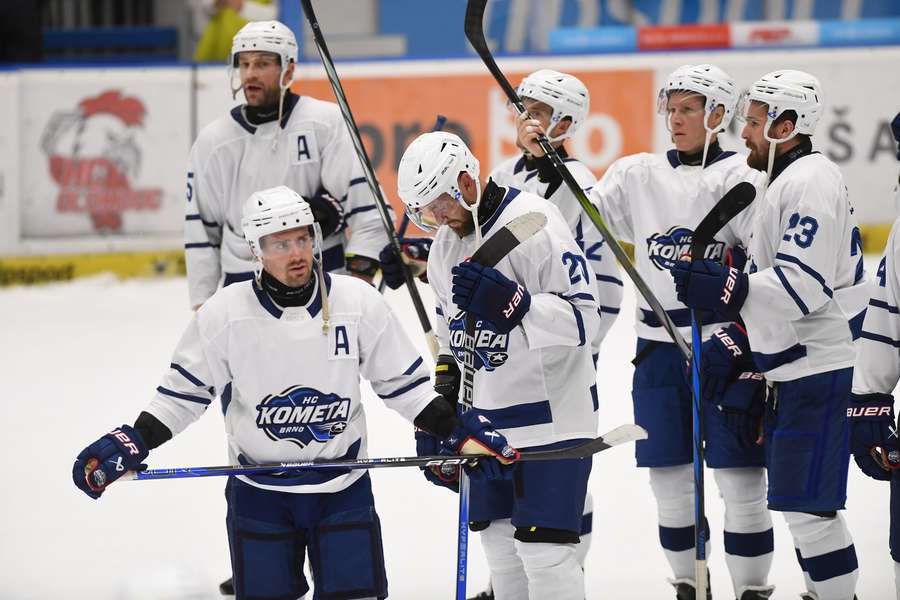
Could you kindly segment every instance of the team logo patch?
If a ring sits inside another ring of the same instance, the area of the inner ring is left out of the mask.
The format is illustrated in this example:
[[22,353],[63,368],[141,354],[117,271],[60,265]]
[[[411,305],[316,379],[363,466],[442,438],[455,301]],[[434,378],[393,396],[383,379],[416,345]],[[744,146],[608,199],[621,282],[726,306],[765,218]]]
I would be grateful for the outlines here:
[[[475,367],[476,371],[483,367],[488,371],[492,371],[506,363],[508,359],[508,335],[498,333],[492,324],[487,321],[477,320],[474,337]],[[449,322],[450,340],[450,346],[457,360],[462,364],[466,364],[468,353],[465,341],[465,312],[460,312]]]
[[[656,233],[647,238],[648,258],[659,270],[671,270],[677,260],[689,252],[693,233],[691,229],[681,226],[673,226],[664,234]],[[704,258],[714,260],[721,260],[725,249],[725,242],[716,241],[708,246]]]
[[327,394],[308,387],[294,386],[281,393],[268,396],[256,407],[257,411],[256,424],[272,441],[283,440],[292,442],[303,448],[313,442],[325,443],[346,430],[351,399],[341,397],[335,394]]

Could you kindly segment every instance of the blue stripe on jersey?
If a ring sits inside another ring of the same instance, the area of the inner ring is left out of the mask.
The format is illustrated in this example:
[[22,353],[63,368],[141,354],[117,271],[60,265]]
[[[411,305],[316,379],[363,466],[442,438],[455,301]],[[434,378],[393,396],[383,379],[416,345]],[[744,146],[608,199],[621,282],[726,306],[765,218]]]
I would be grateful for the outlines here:
[[850,573],[858,569],[858,562],[854,545],[852,544],[847,547],[824,554],[816,556],[805,558],[798,553],[798,559],[803,569],[809,576],[812,581],[819,582]]
[[380,398],[384,400],[396,397],[415,388],[422,384],[430,381],[430,376],[424,376],[398,389],[393,392],[386,394],[378,394]]
[[[259,286],[255,281],[250,285],[262,307],[276,319],[280,319],[282,312],[281,310]],[[318,294],[316,294],[317,298]]]
[[440,306],[436,306],[435,309],[436,314],[443,317],[444,315],[444,314]]
[[478,408],[482,413],[491,420],[495,428],[500,429],[517,428],[552,423],[552,415],[549,400],[522,404],[496,409],[490,409]]
[[198,396],[176,392],[158,385],[157,391],[162,394],[179,399],[201,404],[206,406],[210,404],[211,400]]
[[190,215],[186,215],[185,220],[188,221],[194,221],[199,220],[204,226],[217,228],[221,226],[213,221],[206,221],[202,219],[201,215],[197,214],[192,214]]
[[345,214],[345,220],[360,213],[369,211],[374,209],[377,207],[373,204],[355,208]]
[[188,243],[184,245],[185,249],[211,248],[219,248],[219,244],[213,244],[209,242],[199,242],[197,243]]
[[580,299],[594,301],[594,297],[592,294],[585,292],[579,292],[571,295],[567,295],[559,294],[560,297],[567,301],[570,301],[574,299]]
[[[674,324],[679,327],[686,327],[691,325],[691,310],[687,308],[679,309],[667,310],[666,313]],[[649,327],[661,327],[662,324],[654,312],[640,307],[641,314],[640,321]],[[701,311],[702,322],[706,325],[711,325],[723,323],[727,323],[729,321],[713,320],[716,314],[709,311]]]
[[207,385],[197,378],[184,368],[176,363],[170,363],[170,368],[174,369],[179,373],[186,379],[195,385],[204,388],[208,387]]
[[487,233],[502,213],[505,208],[519,195],[520,190],[515,188],[509,187],[505,196],[493,214],[481,227],[482,236],[487,234]]
[[614,284],[623,287],[623,281],[613,276],[605,275],[596,275],[596,280],[601,282]]
[[593,515],[594,513],[590,512],[583,515],[581,525],[580,534],[578,535],[583,536],[588,535],[592,533]]
[[773,528],[767,530],[762,532],[750,533],[737,533],[726,531],[724,533],[724,546],[726,554],[744,557],[758,557],[774,552],[774,539]]
[[408,369],[402,373],[407,376],[412,374],[423,362],[423,358],[420,356],[413,362]]
[[[348,474],[346,470],[339,469],[319,470],[310,469],[289,471],[276,475],[246,475],[247,478],[257,483],[265,485],[278,486],[317,485],[328,482],[337,477]],[[353,443],[345,454],[335,460],[358,458],[361,445],[361,439]],[[239,463],[243,465],[257,464],[239,453],[238,458]]]
[[535,170],[530,172],[526,175],[524,182],[528,182],[531,179],[538,175],[538,172],[539,171]]
[[[322,296],[319,290],[317,289],[313,296],[312,300],[306,308],[311,318],[315,318],[321,310]],[[331,278],[327,271],[324,275],[326,290],[326,296],[331,290]]]
[[525,166],[525,160],[526,160],[524,155],[522,155],[517,161],[514,166],[513,171],[514,174],[518,174]]
[[900,314],[900,310],[897,306],[893,306],[884,301],[872,298],[869,302],[869,306],[880,308],[886,310],[891,313],[896,314]]
[[[598,396],[597,385],[595,382],[590,388],[591,400],[592,398],[593,411],[596,412],[599,410],[599,401]],[[595,363],[595,369],[596,367],[596,361]]]
[[223,417],[227,415],[227,411],[232,399],[232,382],[230,382],[224,386],[221,396],[221,405]]
[[852,338],[854,341],[859,338],[862,332],[862,329],[867,308],[864,308],[862,311],[848,321],[848,324],[851,332]]
[[228,273],[224,273],[223,287],[227,287],[233,284],[254,279],[255,274],[251,271],[252,272]]
[[572,303],[572,299],[585,299],[593,301],[594,299],[592,294],[580,292],[569,296],[561,294],[556,294],[562,299],[568,302],[573,310],[578,331],[579,337],[579,342],[578,346],[583,346],[586,340],[586,333],[584,327],[583,318],[578,307]]
[[620,313],[620,309],[617,307],[611,307],[600,305],[599,307],[599,311],[601,314],[604,313],[612,314],[616,315]]
[[345,267],[344,244],[339,244],[324,250],[322,254],[322,266],[324,271],[329,272]]
[[881,343],[892,346],[896,348],[900,348],[900,341],[891,339],[892,338],[879,334],[873,333],[863,330],[860,333],[860,338],[869,340]]
[[825,294],[831,298],[833,297],[833,292],[826,284],[825,279],[816,270],[802,262],[799,258],[778,252],[774,258],[778,259],[795,264],[801,268],[806,273],[815,279],[822,287]]
[[348,187],[352,187],[352,186],[364,183],[367,181],[365,177],[357,177],[359,178],[355,178],[350,181]]
[[753,358],[756,365],[762,372],[767,372],[786,364],[807,356],[807,351],[806,346],[798,343],[788,349],[775,353],[769,354],[758,352],[752,352]]
[[775,266],[774,271],[778,277],[782,285],[800,309],[803,315],[809,315],[809,309],[802,300],[787,280],[784,275],[780,266]]

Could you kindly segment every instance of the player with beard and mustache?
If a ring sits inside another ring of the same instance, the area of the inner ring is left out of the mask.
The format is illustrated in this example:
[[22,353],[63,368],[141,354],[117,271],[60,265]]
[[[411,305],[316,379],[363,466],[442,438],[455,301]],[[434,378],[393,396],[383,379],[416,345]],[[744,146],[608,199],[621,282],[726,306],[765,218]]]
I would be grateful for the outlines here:
[[203,128],[191,150],[188,170],[185,233],[186,262],[191,306],[196,309],[221,286],[252,278],[251,258],[240,229],[241,202],[256,190],[285,185],[306,197],[324,234],[323,265],[327,272],[346,272],[370,282],[378,269],[378,253],[388,240],[337,104],[294,94],[290,89],[299,49],[293,32],[279,21],[263,21],[246,24],[234,37],[229,66],[229,77],[233,97],[242,90],[246,102]]
[[766,411],[758,431],[766,456],[769,509],[782,512],[794,539],[797,556],[805,576],[808,600],[852,600],[858,576],[857,560],[851,536],[839,511],[844,508],[848,473],[848,409],[856,350],[854,340],[859,337],[868,296],[859,229],[841,172],[833,162],[812,148],[811,136],[823,111],[822,85],[814,76],[800,71],[782,70],[763,75],[744,96],[737,114],[745,121],[741,135],[750,151],[747,164],[768,174],[768,184],[764,196],[757,199],[756,224],[750,243],[746,272],[709,261],[679,262],[672,271],[680,299],[691,308],[710,310],[744,322],[747,336],[732,340],[733,369],[724,377],[737,380],[746,368],[736,364],[749,358],[768,383],[768,399],[729,409],[733,411]]

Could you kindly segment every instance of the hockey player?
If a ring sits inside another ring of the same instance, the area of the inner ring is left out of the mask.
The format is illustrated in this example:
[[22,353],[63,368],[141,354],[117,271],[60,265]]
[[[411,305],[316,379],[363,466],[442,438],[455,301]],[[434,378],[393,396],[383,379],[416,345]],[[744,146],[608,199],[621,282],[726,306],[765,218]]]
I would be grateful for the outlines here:
[[[857,465],[865,474],[877,480],[890,481],[890,550],[894,563],[896,598],[900,600],[900,469],[900,441],[898,437],[898,425],[895,421],[892,392],[900,379],[900,358],[896,352],[900,342],[900,237],[900,219],[896,219],[870,289],[871,294],[859,342],[857,359],[853,376],[853,392],[848,413],[851,425],[851,450]],[[900,143],[900,112],[892,122],[895,139]],[[900,208],[900,177],[894,189],[895,208]],[[900,161],[900,147],[896,156]]]
[[[94,499],[127,470],[143,469],[148,453],[200,417],[220,392],[232,462],[244,464],[364,457],[366,453],[366,422],[358,384],[361,375],[389,407],[439,437],[455,451],[474,444],[479,453],[494,453],[505,463],[516,461],[518,454],[476,409],[460,417],[431,390],[428,369],[381,296],[371,286],[348,276],[324,274],[321,265],[321,236],[309,205],[293,191],[281,186],[252,194],[245,206],[242,228],[254,258],[255,279],[222,289],[200,308],[185,331],[154,398],[132,427],[123,425],[81,451],[72,469],[75,484]],[[228,533],[237,598],[299,598],[309,589],[302,568],[307,545],[315,582],[315,598],[386,598],[387,590],[380,530],[367,471],[289,471],[276,475],[231,477],[226,485]]]
[[[677,258],[689,249],[693,230],[724,194],[738,183],[757,179],[742,157],[722,149],[716,137],[731,121],[737,100],[734,81],[722,70],[712,65],[686,65],[669,74],[659,94],[659,113],[664,115],[675,148],[659,155],[641,153],[616,160],[593,188],[590,196],[613,232],[623,241],[634,243],[636,267],[684,337],[690,337],[690,312],[678,299],[669,273]],[[648,430],[649,438],[636,444],[637,466],[649,468],[650,484],[658,507],[659,539],[674,576],[672,581],[678,600],[693,600],[697,594],[694,570],[694,501],[692,467],[692,427],[691,392],[684,359],[644,299],[638,299],[636,328],[638,337],[632,395],[636,423]],[[725,505],[724,549],[736,599],[753,600],[769,597],[774,588],[767,584],[774,544],[771,518],[765,506],[765,481],[763,449],[735,435],[723,413],[712,409],[704,412],[706,465],[711,467]],[[729,249],[746,244],[753,221],[749,208],[718,233],[705,254],[712,261],[722,261]],[[732,320],[711,314],[704,317],[703,339]]]
[[[764,441],[768,471],[768,507],[783,514],[791,531],[808,590],[805,598],[817,600],[852,600],[858,574],[856,555],[850,533],[839,511],[844,508],[849,456],[847,411],[855,352],[854,339],[858,334],[867,297],[859,231],[839,167],[812,148],[811,138],[823,106],[822,89],[816,77],[800,71],[785,70],[768,73],[752,85],[739,110],[745,121],[741,135],[749,149],[748,166],[768,173],[768,186],[763,198],[757,200],[756,225],[749,247],[749,272],[707,261],[680,261],[673,272],[680,299],[693,308],[711,310],[735,321],[739,316],[747,328],[730,327],[727,353],[711,352],[716,361],[706,375],[727,381],[745,370],[748,356],[773,389],[765,406]],[[733,418],[757,422],[766,396],[758,393],[745,404],[726,407]]]
[[[422,228],[437,230],[428,261],[428,280],[434,291],[438,317],[436,329],[443,354],[452,353],[461,365],[465,359],[464,324],[468,313],[476,319],[475,343],[474,406],[486,414],[514,446],[530,449],[564,447],[595,436],[597,392],[590,343],[600,324],[591,270],[559,211],[544,199],[513,188],[502,188],[491,182],[481,189],[478,162],[458,136],[440,131],[421,135],[408,146],[398,168],[398,190],[411,218]],[[510,481],[471,481],[470,521],[478,524],[497,600],[537,599],[584,600],[584,575],[575,557],[591,460],[568,460],[517,464]],[[467,260],[495,231],[516,217],[533,210],[547,215],[547,226],[514,249],[493,268]]]
[[[247,101],[203,128],[191,149],[187,180],[185,243],[190,303],[194,309],[207,300],[220,285],[252,278],[252,259],[240,230],[241,204],[253,191],[284,184],[307,198],[324,234],[323,267],[326,271],[347,272],[370,281],[378,269],[377,255],[387,239],[339,109],[335,104],[295,94],[289,90],[299,50],[293,32],[279,21],[248,22],[234,37],[229,65],[229,76],[234,96],[242,90]],[[234,87],[235,72],[239,78],[239,87]]]

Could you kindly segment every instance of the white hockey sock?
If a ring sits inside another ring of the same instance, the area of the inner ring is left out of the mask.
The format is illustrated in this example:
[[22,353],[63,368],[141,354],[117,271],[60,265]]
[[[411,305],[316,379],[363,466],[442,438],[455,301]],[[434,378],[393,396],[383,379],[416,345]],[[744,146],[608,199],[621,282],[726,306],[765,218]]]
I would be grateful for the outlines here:
[[515,545],[528,577],[528,600],[584,600],[585,596],[584,573],[576,558],[575,544],[569,544],[538,542],[521,542],[516,540]]
[[896,594],[897,600],[900,600],[900,563],[894,562],[895,585],[896,589]]
[[583,511],[582,527],[579,544],[576,545],[576,554],[579,565],[584,569],[586,557],[591,545],[592,536],[593,514],[593,498],[590,492],[588,491],[585,498],[585,503]]
[[522,561],[517,553],[516,543],[513,537],[515,529],[512,525],[510,519],[494,520],[487,528],[480,532],[482,544],[489,566],[493,591],[496,600],[525,600],[528,596],[528,581]]
[[801,566],[808,575],[808,579],[819,600],[853,600],[858,575],[857,561],[852,539],[840,512],[833,518],[821,517],[804,513],[785,512],[784,515],[794,539],[795,545],[800,554]]
[[725,558],[737,598],[744,589],[766,586],[773,558],[773,545],[774,541],[771,517],[766,504],[766,472],[761,468],[714,469],[714,475],[725,505],[724,534]]
[[[672,569],[674,580],[694,580],[694,498],[692,465],[687,464],[670,467],[654,468],[649,469],[651,487],[657,502],[660,542],[666,558]],[[707,542],[707,558],[710,553],[710,544]]]

